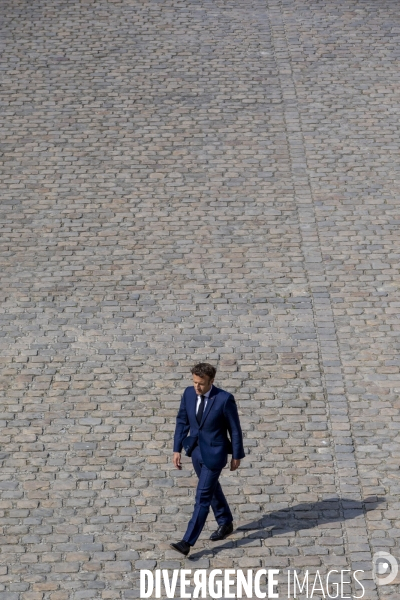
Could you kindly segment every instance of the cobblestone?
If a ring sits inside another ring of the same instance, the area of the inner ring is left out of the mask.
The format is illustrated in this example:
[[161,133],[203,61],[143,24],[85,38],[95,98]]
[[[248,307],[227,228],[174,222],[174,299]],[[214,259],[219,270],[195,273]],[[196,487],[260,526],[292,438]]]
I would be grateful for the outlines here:
[[[3,34],[1,120],[1,341],[0,600],[137,599],[139,569],[212,568],[347,569],[364,568],[368,600],[395,598],[399,585],[376,588],[370,571],[373,552],[386,549],[399,558],[399,362],[398,173],[398,12],[395,0],[284,0],[212,1],[56,0],[3,0]],[[220,545],[210,545],[211,517],[189,560],[178,560],[168,541],[181,537],[191,510],[196,479],[186,456],[181,473],[172,469],[171,454],[175,417],[183,388],[190,384],[190,366],[204,359],[218,366],[216,384],[234,393],[243,423],[247,456],[239,470],[221,477],[238,529]]]

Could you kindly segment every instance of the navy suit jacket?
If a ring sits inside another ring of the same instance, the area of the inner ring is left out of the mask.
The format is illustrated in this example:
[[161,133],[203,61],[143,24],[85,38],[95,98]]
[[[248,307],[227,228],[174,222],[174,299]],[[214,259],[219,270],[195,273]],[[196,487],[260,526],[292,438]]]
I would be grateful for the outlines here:
[[232,394],[213,385],[199,426],[196,416],[197,395],[193,386],[187,387],[182,396],[180,406],[176,420],[176,425],[174,439],[174,452],[181,452],[183,446],[190,457],[192,448],[198,443],[204,463],[211,470],[221,469],[226,465],[229,453],[235,459],[244,459],[243,437],[236,403]]

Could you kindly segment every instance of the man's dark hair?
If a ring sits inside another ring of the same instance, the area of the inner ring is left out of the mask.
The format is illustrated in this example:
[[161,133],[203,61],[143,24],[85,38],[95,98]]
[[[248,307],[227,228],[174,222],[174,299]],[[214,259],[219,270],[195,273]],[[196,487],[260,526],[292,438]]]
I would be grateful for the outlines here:
[[208,363],[198,363],[191,369],[191,373],[200,377],[208,376],[210,380],[214,379],[215,376],[217,371],[215,367]]

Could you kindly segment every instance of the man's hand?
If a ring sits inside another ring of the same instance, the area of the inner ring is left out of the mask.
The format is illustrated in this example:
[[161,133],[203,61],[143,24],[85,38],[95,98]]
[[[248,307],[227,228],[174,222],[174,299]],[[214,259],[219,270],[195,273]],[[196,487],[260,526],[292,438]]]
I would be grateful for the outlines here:
[[241,459],[233,459],[232,457],[230,467],[230,471],[235,471],[239,466],[241,461],[239,460]]
[[181,453],[177,452],[174,452],[173,455],[173,463],[175,467],[176,468],[180,470],[182,469],[181,462]]

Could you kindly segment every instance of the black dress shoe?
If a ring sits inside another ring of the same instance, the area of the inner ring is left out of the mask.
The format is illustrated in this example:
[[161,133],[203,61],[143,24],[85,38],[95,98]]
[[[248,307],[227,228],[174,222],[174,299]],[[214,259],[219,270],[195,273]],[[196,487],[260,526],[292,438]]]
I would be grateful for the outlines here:
[[176,543],[170,543],[170,546],[182,554],[186,556],[188,555],[191,547],[186,541],[182,540]]
[[215,532],[211,534],[210,539],[210,540],[215,541],[217,541],[222,540],[233,532],[233,523],[228,523],[230,524],[224,524],[218,527],[218,528]]

